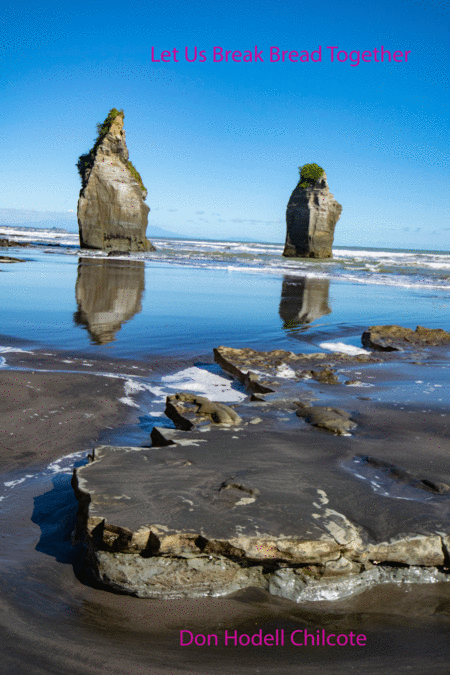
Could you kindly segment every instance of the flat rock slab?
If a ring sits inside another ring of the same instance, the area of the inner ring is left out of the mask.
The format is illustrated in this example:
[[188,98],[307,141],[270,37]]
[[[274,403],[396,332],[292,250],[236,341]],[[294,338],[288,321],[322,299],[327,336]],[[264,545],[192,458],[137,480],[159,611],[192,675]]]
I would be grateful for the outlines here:
[[383,325],[381,326],[371,326],[362,334],[362,344],[366,347],[380,351],[399,351],[416,347],[436,346],[450,344],[450,334],[442,329],[429,329],[422,326],[417,326],[416,330],[395,325]]
[[324,384],[338,384],[338,380],[331,368],[337,366],[376,363],[382,359],[369,353],[363,353],[356,355],[351,355],[340,353],[326,353],[322,352],[307,354],[298,354],[285,350],[273,350],[268,353],[247,348],[238,349],[230,347],[221,346],[214,349],[214,358],[224,371],[230,374],[246,387],[248,391],[263,395],[276,391],[280,394],[292,391],[292,384],[305,379],[313,379]]
[[[120,552],[138,552],[147,555],[193,556],[205,553],[227,555],[249,561],[284,561],[288,563],[323,563],[337,559],[342,554],[355,561],[364,562],[372,557],[407,564],[444,564],[440,536],[449,533],[450,496],[438,487],[430,488],[409,472],[396,474],[374,460],[364,468],[352,454],[349,439],[312,432],[301,434],[259,431],[257,425],[236,430],[212,429],[207,432],[170,432],[175,445],[151,449],[105,446],[95,449],[95,461],[75,471],[74,487],[81,504],[82,525],[100,548]],[[394,540],[429,537],[433,548],[413,545],[393,544]],[[373,491],[370,480],[372,471],[384,472],[384,491]],[[403,484],[406,497],[398,494],[389,500],[389,490],[398,488],[398,482]]]

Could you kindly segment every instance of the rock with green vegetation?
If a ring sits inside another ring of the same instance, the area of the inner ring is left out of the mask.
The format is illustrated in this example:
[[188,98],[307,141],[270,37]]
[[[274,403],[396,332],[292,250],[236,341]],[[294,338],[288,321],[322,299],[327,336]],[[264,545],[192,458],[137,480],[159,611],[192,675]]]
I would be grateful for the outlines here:
[[140,175],[130,161],[125,136],[123,112],[113,108],[103,123],[97,125],[98,134],[93,147],[88,153],[80,156],[77,165],[82,183],[77,210],[81,247],[85,248],[120,251],[154,251],[154,247],[146,238],[149,208],[145,203],[147,192]]
[[329,189],[326,175],[323,169],[316,164],[306,164],[300,168],[300,179],[289,200],[286,213],[287,230],[285,247],[283,255],[287,257],[320,258],[331,258],[335,227],[343,208],[334,198]]

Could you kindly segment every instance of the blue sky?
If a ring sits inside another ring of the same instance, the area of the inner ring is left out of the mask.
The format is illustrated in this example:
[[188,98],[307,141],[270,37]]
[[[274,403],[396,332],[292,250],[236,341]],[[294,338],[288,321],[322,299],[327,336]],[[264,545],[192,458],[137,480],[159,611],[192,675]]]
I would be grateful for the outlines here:
[[[445,0],[390,0],[299,3],[243,2],[229,5],[206,2],[141,2],[37,3],[25,2],[6,2],[0,32],[2,51],[2,147],[0,208],[34,208],[38,210],[75,211],[80,187],[75,162],[93,143],[96,123],[103,120],[111,107],[124,108],[129,155],[148,187],[149,223],[183,234],[212,238],[247,237],[268,241],[285,241],[285,206],[298,179],[298,166],[315,161],[325,168],[331,191],[344,208],[334,236],[336,245],[380,246],[450,250],[450,221],[448,204],[449,112],[449,15]],[[350,60],[339,62],[335,53],[380,50],[382,45],[388,51],[410,51],[407,62],[366,62],[352,67]],[[302,53],[322,50],[321,62],[269,62],[270,47]],[[264,62],[213,62],[213,48],[254,53],[255,45]],[[164,51],[179,50],[178,62],[151,62],[152,46],[156,58]],[[197,62],[185,61],[185,47],[191,59],[197,46]],[[333,64],[327,46],[336,46]],[[205,51],[206,61],[200,62],[200,50]]]

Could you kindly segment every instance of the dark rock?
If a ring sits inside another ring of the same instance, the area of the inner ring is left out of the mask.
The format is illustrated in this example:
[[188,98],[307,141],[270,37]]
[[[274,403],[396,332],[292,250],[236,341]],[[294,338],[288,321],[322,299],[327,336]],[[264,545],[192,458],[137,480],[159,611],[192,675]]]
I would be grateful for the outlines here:
[[362,335],[362,342],[363,346],[382,351],[400,351],[411,347],[422,346],[436,346],[450,343],[450,333],[440,329],[429,329],[418,325],[415,331],[409,328],[405,328],[397,325],[384,325],[382,326],[371,326]]
[[312,425],[340,435],[344,434],[348,434],[349,430],[354,428],[358,425],[351,418],[350,413],[344,410],[337,408],[325,406],[308,406],[300,402],[298,404],[299,408],[296,412],[296,415],[303,418]]
[[1,239],[0,240],[0,247],[29,247],[31,244],[24,242],[19,242],[13,241],[3,238]]
[[302,379],[313,379],[320,383],[325,384],[329,384],[334,385],[339,384],[339,379],[331,368],[325,367],[320,370],[312,370],[300,371],[296,374]]
[[313,184],[305,188],[300,187],[300,182],[292,193],[287,206],[286,217],[287,230],[285,246],[283,255],[287,257],[322,258],[331,258],[334,233],[335,227],[343,208],[334,198],[329,189],[325,172]]
[[242,421],[239,415],[230,407],[222,403],[212,402],[208,398],[187,393],[178,393],[167,397],[165,413],[174,423],[178,429],[189,430],[205,422],[222,425],[229,426],[240,424]]
[[148,220],[149,207],[144,202],[147,192],[143,186],[139,175],[129,161],[129,156],[123,126],[123,114],[113,109],[101,127],[97,141],[92,150],[80,158],[78,165],[83,185],[79,198],[77,210],[81,247],[108,250],[119,252],[128,251],[152,251],[156,249],[145,237]]
[[175,445],[174,435],[178,432],[174,430],[163,427],[158,427],[154,426],[152,430],[150,435],[152,443],[152,447],[162,447],[170,445]]
[[21,259],[14,258],[9,256],[0,256],[0,263],[11,263],[26,262],[25,260]]

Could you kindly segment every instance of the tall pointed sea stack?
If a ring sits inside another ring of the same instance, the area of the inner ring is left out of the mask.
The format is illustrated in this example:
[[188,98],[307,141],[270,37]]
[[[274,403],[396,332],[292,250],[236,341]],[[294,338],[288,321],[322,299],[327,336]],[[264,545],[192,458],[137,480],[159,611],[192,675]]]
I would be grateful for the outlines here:
[[335,226],[342,211],[342,207],[334,198],[329,189],[326,175],[323,169],[316,164],[307,164],[300,168],[300,180],[293,192],[287,205],[286,218],[287,230],[285,247],[283,255],[287,257],[322,258],[331,258]]
[[151,251],[156,250],[145,236],[150,208],[144,202],[147,192],[138,173],[130,161],[123,127],[124,113],[113,108],[103,123],[97,125],[98,136],[92,149],[84,155],[80,156],[77,166],[82,182],[77,211],[81,248],[88,248],[121,251]]

